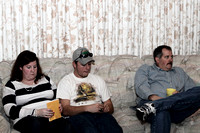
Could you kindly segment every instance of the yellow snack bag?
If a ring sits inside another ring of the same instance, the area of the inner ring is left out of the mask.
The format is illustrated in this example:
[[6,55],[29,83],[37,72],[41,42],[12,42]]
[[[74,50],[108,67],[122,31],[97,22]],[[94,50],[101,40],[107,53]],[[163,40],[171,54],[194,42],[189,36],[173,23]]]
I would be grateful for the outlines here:
[[52,121],[61,117],[61,114],[59,110],[59,100],[57,99],[52,101],[48,103],[47,104],[47,108],[51,109],[54,113],[54,117],[53,115],[50,119],[49,117],[49,121]]

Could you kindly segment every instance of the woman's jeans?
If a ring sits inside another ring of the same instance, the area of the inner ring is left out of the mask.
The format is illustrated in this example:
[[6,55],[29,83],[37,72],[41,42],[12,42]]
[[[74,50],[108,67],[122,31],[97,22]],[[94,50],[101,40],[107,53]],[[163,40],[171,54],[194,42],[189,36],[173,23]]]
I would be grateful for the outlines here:
[[111,114],[105,113],[91,113],[87,112],[89,113],[83,113],[76,115],[72,116],[71,115],[69,119],[71,124],[73,128],[76,133],[121,133],[123,132],[121,127],[119,125],[115,119]]
[[197,111],[200,107],[200,88],[199,86],[190,89],[185,92],[181,92],[165,98],[153,101],[142,100],[140,103],[140,105],[145,104],[143,103],[149,102],[153,103],[156,109],[156,114],[151,115],[148,120],[149,123],[151,123],[151,133],[170,133],[171,122],[172,123],[179,123],[183,121],[186,118],[190,116]]
[[40,117],[28,116],[26,117],[25,117],[20,120],[14,125],[14,129],[18,130],[21,133],[72,133],[72,132],[68,119],[62,118],[57,119],[50,122],[48,118]]

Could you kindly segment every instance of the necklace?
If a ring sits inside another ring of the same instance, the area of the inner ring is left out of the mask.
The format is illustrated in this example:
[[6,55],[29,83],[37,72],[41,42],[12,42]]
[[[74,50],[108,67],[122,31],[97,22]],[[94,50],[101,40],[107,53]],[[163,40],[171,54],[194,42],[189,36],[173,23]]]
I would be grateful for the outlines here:
[[33,87],[29,87],[31,88],[25,88],[26,92],[27,90],[28,92],[33,90]]
[[29,92],[33,90],[34,87],[32,86],[35,85],[35,82],[31,83],[32,84],[28,83],[22,81],[23,84],[27,86],[27,87],[24,88],[25,90]]

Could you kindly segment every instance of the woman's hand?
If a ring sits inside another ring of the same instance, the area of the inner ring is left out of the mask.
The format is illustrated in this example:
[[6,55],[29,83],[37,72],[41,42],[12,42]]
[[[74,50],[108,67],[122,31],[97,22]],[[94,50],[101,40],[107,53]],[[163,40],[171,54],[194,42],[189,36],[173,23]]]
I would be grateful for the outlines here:
[[37,109],[35,110],[36,112],[36,116],[39,117],[51,118],[54,114],[54,112],[50,109],[45,108],[41,109]]

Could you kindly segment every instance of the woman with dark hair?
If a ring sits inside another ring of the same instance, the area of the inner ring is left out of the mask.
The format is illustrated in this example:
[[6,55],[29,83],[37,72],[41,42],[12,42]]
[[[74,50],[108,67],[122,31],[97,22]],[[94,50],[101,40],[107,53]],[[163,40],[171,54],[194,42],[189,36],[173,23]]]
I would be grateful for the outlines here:
[[23,78],[23,74],[21,70],[21,68],[25,65],[29,64],[31,62],[36,61],[37,70],[36,73],[37,71],[36,76],[34,82],[35,82],[40,79],[41,79],[42,75],[43,77],[44,75],[42,72],[42,70],[39,63],[39,59],[37,58],[35,53],[34,53],[30,51],[26,50],[22,52],[18,55],[18,56],[14,64],[11,74],[10,80],[15,81],[13,80],[21,81]]
[[[50,118],[54,115],[53,111],[47,108],[46,104],[56,98],[56,86],[50,78],[43,73],[39,63],[39,59],[37,58],[36,54],[30,51],[26,50],[19,54],[12,68],[10,80],[7,82],[3,91],[3,103],[6,114],[12,120],[14,124],[14,128],[22,133],[42,133],[46,132],[55,133],[55,132],[62,133],[68,133],[70,129],[68,121],[62,117],[51,122],[49,122],[49,118]],[[61,105],[59,108],[61,112],[62,110]]]

